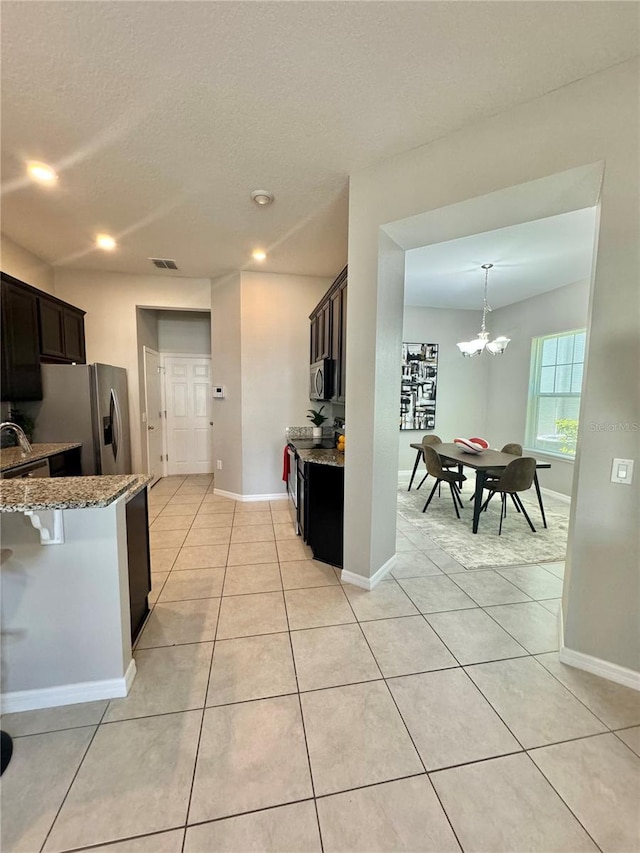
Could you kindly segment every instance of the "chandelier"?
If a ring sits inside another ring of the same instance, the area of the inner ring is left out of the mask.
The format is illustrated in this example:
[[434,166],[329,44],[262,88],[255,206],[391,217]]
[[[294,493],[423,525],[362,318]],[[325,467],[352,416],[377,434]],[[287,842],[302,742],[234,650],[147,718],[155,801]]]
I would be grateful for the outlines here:
[[492,310],[487,300],[488,273],[491,268],[493,268],[493,264],[489,263],[481,265],[485,272],[483,307],[481,329],[476,338],[472,341],[460,342],[457,345],[464,357],[471,357],[485,350],[494,355],[503,353],[510,341],[508,337],[500,336],[491,342],[489,339],[489,334],[486,329],[486,314]]

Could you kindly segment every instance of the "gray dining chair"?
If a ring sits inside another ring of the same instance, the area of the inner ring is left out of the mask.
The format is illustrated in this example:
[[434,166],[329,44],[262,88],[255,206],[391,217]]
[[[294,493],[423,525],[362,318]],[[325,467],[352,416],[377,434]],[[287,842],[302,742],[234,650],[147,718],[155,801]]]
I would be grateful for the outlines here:
[[507,495],[511,496],[519,512],[523,514],[534,534],[536,531],[518,493],[529,490],[532,485],[536,470],[537,459],[529,457],[515,458],[501,473],[500,477],[484,484],[484,488],[489,490],[489,495],[482,509],[486,510],[487,505],[495,494],[501,494],[501,509],[499,535],[501,535],[503,520],[506,515],[506,501]]
[[[429,446],[433,447],[443,443],[441,438],[435,434],[429,434],[422,437],[423,451],[425,446]],[[457,463],[453,461],[440,459],[443,468],[447,470],[457,467]],[[427,471],[417,487],[418,490],[425,481],[429,475],[428,469]],[[423,453],[423,459],[424,457],[424,451]]]
[[428,474],[435,478],[435,483],[422,511],[424,513],[429,505],[433,497],[436,490],[442,482],[448,483],[450,488],[456,514],[459,520],[460,516],[458,506],[462,508],[463,506],[459,491],[459,485],[466,479],[465,475],[445,470],[440,457],[434,447],[429,445],[423,445],[423,453]]
[[[500,452],[509,454],[521,458],[523,450],[522,445],[515,443],[507,443],[502,447]],[[488,487],[491,481],[499,479],[505,469],[503,468],[495,468],[491,469],[487,469],[485,483]],[[514,499],[514,504],[518,512],[520,511]],[[474,500],[474,495],[472,495],[470,500]]]

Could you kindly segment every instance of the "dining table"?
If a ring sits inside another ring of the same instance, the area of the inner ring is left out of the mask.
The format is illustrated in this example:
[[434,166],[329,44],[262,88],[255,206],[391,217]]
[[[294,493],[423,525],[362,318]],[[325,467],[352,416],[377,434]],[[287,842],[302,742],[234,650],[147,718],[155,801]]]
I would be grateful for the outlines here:
[[[474,535],[478,530],[480,514],[483,504],[483,493],[488,469],[504,469],[515,459],[514,455],[491,449],[486,449],[479,453],[470,453],[461,449],[461,445],[454,443],[440,443],[431,446],[441,458],[457,463],[459,472],[465,467],[474,469],[476,473],[476,481],[474,498],[473,524],[472,528]],[[537,473],[538,469],[550,469],[550,463],[537,461],[533,482],[536,493],[544,527],[548,528]],[[416,449],[416,457],[408,490],[410,490],[420,461],[423,456],[421,443],[410,443],[411,448]]]

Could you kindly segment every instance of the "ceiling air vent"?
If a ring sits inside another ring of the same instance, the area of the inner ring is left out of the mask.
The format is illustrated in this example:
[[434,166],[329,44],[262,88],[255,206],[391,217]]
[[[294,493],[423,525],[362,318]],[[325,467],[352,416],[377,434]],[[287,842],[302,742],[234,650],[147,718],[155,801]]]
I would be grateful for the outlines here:
[[156,267],[160,269],[166,269],[177,270],[178,268],[175,260],[170,259],[150,258],[149,259],[154,265]]

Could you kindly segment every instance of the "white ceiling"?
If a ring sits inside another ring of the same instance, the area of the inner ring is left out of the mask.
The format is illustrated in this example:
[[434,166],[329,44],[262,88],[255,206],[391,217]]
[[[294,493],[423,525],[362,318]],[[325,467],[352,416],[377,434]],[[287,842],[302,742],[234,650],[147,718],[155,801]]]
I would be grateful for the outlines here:
[[494,263],[488,275],[488,300],[492,308],[496,309],[590,277],[593,256],[596,221],[596,208],[592,207],[409,250],[405,254],[405,303],[409,305],[480,310],[482,306],[484,283],[483,263]]
[[[335,275],[346,259],[349,173],[437,137],[636,55],[638,47],[638,4],[623,2],[405,2],[136,2],[3,1],[2,30],[2,226],[7,236],[56,265],[158,274],[146,259],[150,256],[175,258],[183,276],[213,276],[234,268],[320,275]],[[59,186],[49,190],[28,184],[23,178],[25,159],[42,159],[60,170]],[[119,249],[111,254],[95,252],[91,243],[98,230],[116,235]],[[259,210],[248,201],[251,189],[270,189],[277,198],[271,207]],[[252,247],[266,247],[270,258],[260,266],[249,258]]]

